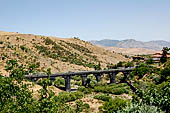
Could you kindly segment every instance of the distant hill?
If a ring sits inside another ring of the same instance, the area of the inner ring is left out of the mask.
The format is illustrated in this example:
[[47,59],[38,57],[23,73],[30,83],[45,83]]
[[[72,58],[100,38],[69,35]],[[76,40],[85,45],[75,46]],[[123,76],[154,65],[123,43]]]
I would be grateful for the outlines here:
[[133,39],[121,40],[117,40],[103,39],[105,40],[95,41],[96,40],[90,41],[90,42],[95,45],[97,45],[109,47],[113,47],[126,48],[142,48],[154,50],[158,51],[162,50],[162,48],[166,46],[166,47],[170,47],[170,42],[165,41],[161,40],[151,41],[147,42],[137,41]]
[[142,55],[153,54],[157,52],[161,52],[159,51],[149,49],[141,48],[126,48],[112,47],[107,47],[103,46],[103,48],[106,48],[104,49],[109,50],[113,52],[125,54],[123,55],[131,55],[129,56],[138,55]]
[[127,61],[130,59],[127,59],[123,56],[119,54],[111,52],[102,48],[95,46],[88,42],[81,40],[77,38],[64,38],[50,37],[37,35],[27,34],[23,34],[12,32],[4,32],[0,31],[0,73],[4,73],[4,68],[7,60],[12,59],[16,59],[21,64],[25,64],[36,63],[40,65],[40,69],[39,69],[41,72],[47,69],[47,68],[51,68],[52,73],[61,72],[73,71],[86,70],[94,70],[94,65],[98,64],[100,62],[102,67],[105,68],[107,64],[112,63],[114,64],[120,61]]

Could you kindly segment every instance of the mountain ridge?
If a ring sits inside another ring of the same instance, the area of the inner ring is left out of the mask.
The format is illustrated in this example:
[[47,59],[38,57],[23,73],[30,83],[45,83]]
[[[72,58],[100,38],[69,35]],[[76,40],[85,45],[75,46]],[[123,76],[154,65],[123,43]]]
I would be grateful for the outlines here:
[[142,48],[154,50],[158,51],[162,50],[163,47],[170,47],[170,42],[162,40],[154,40],[145,42],[141,41],[138,41],[134,39],[117,40],[108,39],[102,39],[104,40],[95,41],[97,40],[88,41],[95,45],[97,45],[109,47],[113,47],[126,48]]

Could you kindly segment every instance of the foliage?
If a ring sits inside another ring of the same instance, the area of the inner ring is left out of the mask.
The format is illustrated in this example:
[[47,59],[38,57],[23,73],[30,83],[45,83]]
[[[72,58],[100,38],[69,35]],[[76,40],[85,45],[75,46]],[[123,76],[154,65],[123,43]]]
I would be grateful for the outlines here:
[[56,81],[55,79],[54,84],[55,85],[59,87],[65,86],[65,82],[64,78],[60,77],[56,77]]
[[73,113],[74,111],[74,109],[70,106],[68,106],[65,102],[71,101],[82,98],[85,95],[81,92],[76,92],[70,93],[64,92],[60,94],[58,95],[60,96],[55,96],[54,92],[48,89],[48,86],[51,85],[51,81],[48,79],[42,79],[37,83],[43,87],[43,88],[39,90],[40,96],[40,98],[36,99],[33,98],[32,93],[29,89],[29,86],[32,85],[25,82],[23,77],[26,73],[33,72],[28,70],[30,69],[33,70],[35,66],[31,65],[29,69],[26,69],[24,68],[27,66],[19,65],[16,60],[8,60],[7,63],[6,69],[10,74],[10,76],[8,77],[0,76],[0,112],[5,112],[18,113],[22,112],[29,113],[33,113],[31,112],[37,113],[41,112],[50,113],[56,112],[61,113],[66,112]]
[[162,55],[160,61],[161,63],[165,63],[167,60],[167,54],[170,49],[170,48],[166,47],[163,47],[162,51]]
[[170,62],[167,62],[165,65],[164,69],[161,70],[161,77],[160,82],[163,82],[168,80],[169,78],[170,80]]
[[117,113],[165,113],[163,111],[159,110],[159,108],[155,106],[148,105],[144,104],[130,104],[130,106],[127,106],[122,110],[117,111]]
[[101,70],[101,66],[100,62],[96,65],[95,65],[94,69],[95,67],[95,70]]
[[117,110],[122,110],[124,108],[130,103],[129,100],[126,100],[116,97],[112,100],[111,98],[109,101],[105,101],[103,105],[103,106],[100,107],[100,111],[106,113],[113,113],[119,111]]
[[[136,93],[137,95],[138,97],[135,96],[133,97],[133,101],[138,102],[136,103],[140,102],[140,101],[141,98],[141,103],[153,106],[158,106],[156,107],[163,109],[161,110],[168,112],[166,111],[170,111],[170,102],[169,104],[170,100],[170,83],[168,82],[163,82],[162,84],[156,85],[153,84],[144,91],[140,90],[139,89]],[[140,97],[140,99],[139,98],[137,98]]]
[[44,39],[45,45],[52,45],[56,42],[52,42],[54,41],[52,40],[48,37]]
[[85,103],[85,105],[82,100],[78,100],[77,102],[76,100],[76,111],[75,109],[76,113],[84,112],[82,111],[86,112],[89,112],[89,108],[90,108],[89,104]]
[[22,51],[27,52],[28,52],[28,48],[27,48],[23,45],[21,45],[20,48]]
[[78,89],[78,91],[83,92],[85,94],[91,94],[92,93],[92,89],[90,88],[85,88],[84,86],[80,86]]
[[109,85],[97,86],[94,87],[94,91],[97,92],[109,93],[113,94],[118,95],[125,93],[129,93],[130,89],[128,85],[127,87],[127,84],[123,83],[119,84],[113,84]]
[[63,103],[73,101],[79,99],[81,99],[84,95],[84,93],[82,92],[76,91],[78,92],[63,92],[59,93],[59,95],[54,98],[58,101],[57,102]]
[[154,64],[154,60],[152,58],[148,58],[146,61],[146,64]]
[[22,83],[19,83],[15,82],[15,78],[11,77],[6,77],[0,76],[0,82],[1,80],[0,85],[0,112],[25,112],[25,111],[29,113],[30,112],[34,110],[35,110],[35,106],[34,105],[35,103],[33,98],[32,97],[31,93],[28,89],[28,86]]
[[152,67],[150,67],[147,65],[143,63],[140,63],[142,64],[138,64],[140,65],[136,67],[132,72],[131,77],[132,75],[135,76],[137,75],[138,77],[138,79],[140,79],[146,74],[150,74],[152,71]]
[[96,99],[104,101],[108,101],[113,98],[107,94],[103,94],[101,95],[96,95],[95,94],[94,99]]
[[3,44],[5,42],[1,41],[0,40],[0,44]]
[[133,62],[128,62],[125,64],[125,68],[131,67],[135,67],[134,66]]
[[[73,53],[68,50],[67,50],[60,45],[48,38],[47,38],[45,39],[44,40],[45,44],[48,45],[52,45],[52,48],[49,48],[49,46],[40,45],[36,44],[35,47],[39,52],[39,53],[43,54],[43,55],[51,58],[55,60],[56,60],[56,59],[64,62],[68,62],[72,64],[81,65],[85,67],[94,68],[95,64],[91,62],[88,62],[83,59],[83,56],[79,56],[79,54]],[[88,51],[88,53],[92,53],[87,50],[86,49],[88,48],[84,48],[82,45],[82,47],[79,47],[84,49],[82,49],[80,50],[85,52]],[[66,43],[68,42],[63,41]],[[94,56],[89,56],[92,57]]]
[[71,77],[73,78],[71,79],[78,81],[82,80],[81,79],[81,77],[76,75]]

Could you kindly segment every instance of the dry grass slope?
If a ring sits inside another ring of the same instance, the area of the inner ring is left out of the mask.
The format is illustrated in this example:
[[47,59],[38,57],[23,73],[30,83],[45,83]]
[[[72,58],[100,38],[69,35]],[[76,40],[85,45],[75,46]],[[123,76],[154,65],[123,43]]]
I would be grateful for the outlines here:
[[116,53],[113,53],[108,50],[95,46],[88,42],[83,41],[77,38],[64,39],[64,38],[49,37],[36,35],[28,34],[21,34],[13,32],[4,32],[0,31],[0,71],[1,73],[5,73],[4,69],[5,65],[5,62],[10,59],[16,59],[21,63],[23,64],[36,63],[40,65],[39,71],[43,71],[47,69],[47,68],[51,68],[52,73],[61,72],[73,71],[86,70],[93,70],[94,65],[98,64],[100,61],[102,68],[105,68],[108,63],[112,63],[114,64],[120,61],[127,61],[128,59],[121,55]]

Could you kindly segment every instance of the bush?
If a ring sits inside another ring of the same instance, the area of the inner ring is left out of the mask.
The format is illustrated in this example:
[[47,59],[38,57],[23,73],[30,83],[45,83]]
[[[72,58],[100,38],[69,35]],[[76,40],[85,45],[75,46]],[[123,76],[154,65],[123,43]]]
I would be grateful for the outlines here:
[[[65,112],[66,113],[74,113],[75,111],[74,109],[65,103],[66,102],[71,101],[82,98],[84,94],[81,92],[75,92],[71,93],[67,92],[60,93],[59,96],[55,96],[55,95],[52,91],[47,88],[51,83],[52,82],[48,79],[42,79],[39,83],[43,88],[39,90],[40,98],[34,99],[32,95],[34,94],[28,89],[29,84],[25,84],[25,80],[24,82],[22,82],[24,78],[23,77],[25,74],[25,72],[29,72],[29,70],[24,68],[23,65],[19,65],[16,60],[11,60],[7,62],[6,70],[11,74],[9,75],[11,76],[7,77],[0,76],[0,112],[7,113],[5,112],[14,113],[48,113],[46,112],[51,113],[57,112],[61,113]],[[86,104],[82,104],[86,107],[88,107],[88,105]]]
[[116,97],[112,100],[111,98],[109,101],[105,101],[105,103],[103,104],[104,105],[99,108],[101,112],[107,113],[111,113],[116,112],[119,110],[121,110],[127,106],[130,102],[129,100],[124,100],[117,97]]
[[61,103],[62,103],[78,100],[76,99],[80,99],[84,96],[83,92],[82,92],[76,91],[78,92],[63,92],[59,93],[59,94],[56,98],[57,101]]
[[97,92],[109,93],[119,95],[125,93],[129,93],[130,89],[129,86],[128,86],[124,83],[120,84],[115,84],[100,86],[96,86],[94,87],[94,91]]
[[154,60],[151,58],[150,58],[146,60],[146,64],[154,64]]
[[72,76],[72,79],[78,81],[82,80],[81,79],[81,77],[77,75],[76,76]]
[[83,92],[85,94],[91,94],[92,93],[92,89],[90,88],[86,88],[83,86],[82,86],[78,88],[78,91]]
[[0,41],[0,44],[3,44],[3,41]]
[[[164,82],[161,84],[157,85],[151,84],[151,86],[150,86],[144,91],[138,90],[136,93],[141,100],[143,101],[140,101],[144,104],[151,105],[151,106],[155,106],[162,109],[162,110],[167,112],[170,111],[170,102],[169,104],[170,100],[170,83],[168,82]],[[139,101],[140,100],[136,100],[136,98],[134,98],[132,99],[138,103]]]
[[45,45],[54,45],[55,42],[48,37],[44,39]]
[[94,99],[96,99],[104,101],[108,101],[113,98],[107,94],[103,94],[105,95],[96,95],[95,94]]
[[77,102],[76,100],[76,111],[75,109],[76,113],[84,112],[83,111],[87,113],[88,111],[89,113],[89,108],[90,108],[89,104],[85,103],[85,105],[82,100],[78,100]]
[[167,62],[164,67],[165,68],[161,70],[161,76],[160,83],[165,82],[163,81],[167,81],[170,76],[170,62]]
[[142,77],[146,74],[150,74],[152,72],[152,68],[147,65],[143,63],[142,63],[132,71],[131,76],[138,76],[138,79],[144,78]]
[[140,105],[141,104],[132,104],[129,106],[125,106],[127,107],[122,110],[119,110],[118,113],[165,113],[163,111],[159,110],[159,108],[155,106],[152,106],[144,104]]
[[61,87],[65,86],[65,82],[64,78],[60,77],[56,77],[56,81],[55,79],[54,84],[55,85],[59,87]]
[[129,62],[125,64],[125,68],[132,67],[134,66],[133,62]]

